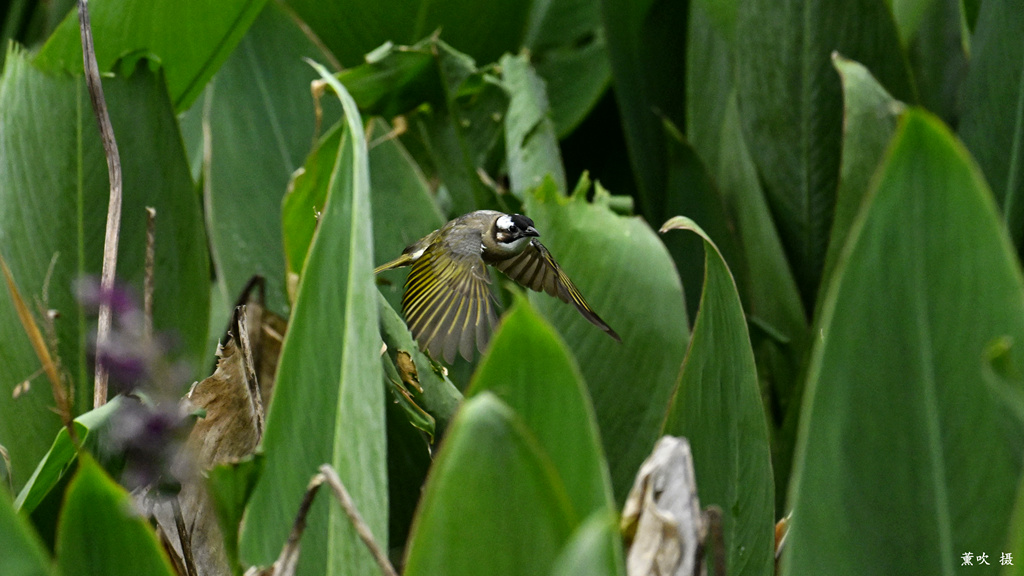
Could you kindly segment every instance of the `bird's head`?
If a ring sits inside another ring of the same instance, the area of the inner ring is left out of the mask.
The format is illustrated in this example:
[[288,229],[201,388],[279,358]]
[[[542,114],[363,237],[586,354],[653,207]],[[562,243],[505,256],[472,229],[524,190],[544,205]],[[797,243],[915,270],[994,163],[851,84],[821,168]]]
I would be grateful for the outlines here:
[[502,248],[502,252],[517,253],[526,246],[532,237],[536,237],[540,235],[534,227],[534,222],[528,217],[518,214],[503,214],[495,221],[495,240],[497,245]]

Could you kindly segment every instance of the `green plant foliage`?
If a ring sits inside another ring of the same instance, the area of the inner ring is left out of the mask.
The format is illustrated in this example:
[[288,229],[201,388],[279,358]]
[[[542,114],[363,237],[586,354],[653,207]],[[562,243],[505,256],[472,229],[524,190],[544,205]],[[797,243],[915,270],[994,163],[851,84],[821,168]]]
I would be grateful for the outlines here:
[[840,162],[842,94],[840,84],[828,58],[834,50],[867,66],[887,89],[898,98],[909,99],[910,82],[903,58],[892,56],[901,52],[899,39],[888,4],[883,0],[788,0],[784,2],[749,0],[741,4],[736,25],[735,60],[738,98],[745,135],[751,155],[765,184],[766,195],[797,280],[806,308],[811,309],[821,275],[832,219]]
[[[14,502],[16,509],[23,513],[31,514],[43,499],[58,483],[71,468],[77,457],[76,445],[70,439],[67,429],[61,427],[49,451],[43,456],[35,470],[18,495]],[[109,402],[98,408],[85,413],[74,420],[74,425],[79,442],[84,446],[94,450],[98,446],[96,433],[100,433],[121,404],[121,397],[116,397]]]
[[[73,283],[79,276],[100,274],[109,183],[99,136],[82,82],[63,75],[51,76],[41,72],[16,48],[8,56],[0,86],[0,231],[0,247],[22,294],[34,311],[54,309],[60,316],[50,321],[37,316],[42,332],[56,337],[56,354],[73,388],[76,415],[91,407],[93,374],[87,358],[91,317],[75,300]],[[118,278],[141,290],[144,267],[146,206],[157,208],[156,249],[154,327],[176,334],[179,354],[197,367],[206,339],[209,290],[209,267],[202,218],[171,105],[160,77],[142,66],[105,79],[106,98],[122,155],[123,197]],[[47,409],[53,401],[44,378],[33,379],[35,391],[14,400],[9,389],[35,374],[40,365],[21,327],[5,288],[0,296],[0,381],[6,390],[0,397],[0,443],[10,447],[15,487],[19,489],[52,442],[60,421]]]
[[[273,402],[268,415],[263,444],[266,455],[265,469],[250,502],[240,544],[242,558],[250,564],[270,565],[285,542],[307,483],[323,463],[332,463],[378,542],[386,549],[388,518],[384,405],[376,297],[372,279],[372,230],[369,191],[369,167],[362,123],[351,97],[326,70],[316,67],[341,99],[345,112],[345,130],[335,164],[324,209],[303,269],[279,364]],[[338,505],[323,497],[313,504],[298,566],[301,574],[375,573],[378,568]]]
[[684,115],[684,88],[678,79],[684,77],[685,51],[686,4],[659,0],[600,0],[615,90],[636,182],[636,194],[640,211],[652,221],[663,221],[666,217],[661,203],[665,191],[667,175],[667,153],[663,130],[663,118],[681,126]]
[[510,93],[509,109],[504,121],[505,143],[511,192],[521,201],[528,191],[540,185],[545,177],[552,178],[560,191],[565,192],[567,187],[553,121],[548,115],[550,111],[544,83],[530,65],[527,56],[522,54],[518,56],[504,55],[500,62],[502,78]]
[[238,550],[238,541],[239,529],[245,509],[263,469],[264,459],[261,455],[237,463],[217,465],[207,472],[207,486],[224,538],[224,547],[228,562],[236,576],[242,573]]
[[641,462],[646,458],[657,439],[667,403],[685,352],[688,326],[680,282],[667,250],[643,219],[616,215],[609,207],[611,196],[598,185],[591,203],[585,198],[590,182],[582,181],[572,197],[563,197],[549,181],[527,197],[526,214],[535,220],[541,239],[596,312],[621,335],[622,342],[616,342],[582,318],[574,308],[546,294],[530,293],[530,300],[566,341],[588,386],[611,473],[613,492],[620,505],[626,496]]
[[366,64],[340,73],[339,78],[351,91],[364,114],[399,114],[416,107],[410,119],[412,129],[451,196],[451,214],[459,215],[494,203],[492,192],[481,179],[479,172],[493,171],[494,157],[504,139],[501,128],[510,99],[493,67],[479,68],[471,57],[434,38],[429,38],[413,46],[399,47],[385,44],[368,57]]
[[702,506],[718,505],[723,512],[726,549],[726,571],[730,574],[769,574],[774,566],[774,489],[766,420],[757,380],[754,358],[738,293],[730,271],[717,247],[700,227],[686,217],[674,217],[661,230],[688,229],[703,239],[705,254],[705,280],[698,313],[676,392],[669,407],[663,434],[686,437],[692,447],[699,499]]
[[[1000,401],[984,386],[985,352],[993,342],[1006,337],[1018,342],[1024,338],[1024,280],[1005,232],[1001,230],[990,193],[975,165],[945,127],[928,113],[913,109],[905,114],[848,240],[824,304],[818,330],[821,335],[811,363],[791,493],[793,520],[783,574],[954,573],[963,553],[990,550],[1003,545],[1020,474],[1019,444],[1004,441]],[[1018,370],[1022,363],[1019,350],[1013,349],[1009,360]]]
[[[113,0],[93,0],[89,5],[91,25],[96,42],[96,58],[101,72],[112,71],[119,59],[127,57],[148,57],[161,62],[166,74],[168,91],[175,111],[188,109],[210,79],[240,41],[267,0],[231,0],[227,2],[198,2],[185,11],[176,0],[162,1],[137,0],[129,2]],[[83,62],[77,10],[72,9],[37,56],[36,63],[42,69],[50,72],[63,71],[78,75],[82,73]]]
[[6,576],[42,576],[54,573],[49,556],[38,536],[23,516],[18,514],[5,490],[0,489],[0,542],[4,542],[4,552],[0,557],[0,571]]
[[862,205],[870,183],[896,128],[897,121],[904,109],[903,104],[893,99],[864,66],[833,53],[833,64],[843,83],[844,107],[844,125],[841,167],[831,235],[824,267],[823,283],[829,282],[850,229]]
[[[202,104],[204,121],[208,127],[208,148],[205,152],[204,190],[207,225],[219,285],[227,302],[234,302],[253,275],[260,274],[267,280],[267,305],[278,314],[287,314],[281,223],[282,197],[293,172],[301,166],[309,151],[317,129],[309,83],[318,77],[314,70],[302,62],[304,57],[323,62],[326,56],[305,34],[294,20],[275,2],[269,2],[211,83]],[[337,103],[323,97],[326,126],[333,124],[338,116]],[[313,222],[313,207],[302,206],[302,215]]]
[[960,134],[965,144],[977,160],[1003,212],[1003,218],[1018,251],[1024,248],[1024,45],[1020,41],[1020,30],[1024,29],[1024,2],[1014,0],[1001,2],[986,2],[982,4],[975,33],[972,39],[971,67],[964,84],[963,117],[960,126]]
[[145,574],[155,576],[175,574],[154,532],[145,519],[136,512],[130,495],[105,473],[91,457],[82,456],[78,471],[68,487],[59,525],[56,550],[58,566],[63,574],[108,576]]
[[484,574],[525,575],[546,574],[581,518],[576,515],[571,501],[550,457],[517,414],[492,393],[484,392],[466,401],[450,428],[444,444],[436,458],[426,484],[408,548],[405,575],[446,574],[452,576]]
[[466,396],[472,397],[486,391],[494,394],[517,413],[554,465],[571,501],[574,517],[582,519],[596,512],[613,510],[611,487],[597,429],[585,384],[568,350],[557,334],[530,306],[524,298],[520,298],[504,318],[475,374]]
[[595,512],[578,527],[555,561],[550,574],[554,576],[602,576],[625,575],[625,570],[617,514]]

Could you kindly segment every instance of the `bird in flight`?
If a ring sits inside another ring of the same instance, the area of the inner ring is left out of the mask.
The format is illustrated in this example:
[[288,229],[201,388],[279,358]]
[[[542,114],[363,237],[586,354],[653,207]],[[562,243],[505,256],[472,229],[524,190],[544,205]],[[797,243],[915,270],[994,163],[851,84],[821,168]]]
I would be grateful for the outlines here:
[[539,292],[543,291],[573,305],[586,319],[620,342],[620,336],[596,314],[547,249],[537,239],[539,235],[532,220],[526,216],[489,210],[478,210],[456,218],[406,248],[398,258],[375,269],[375,273],[408,266],[412,267],[405,284],[402,306],[409,328],[422,349],[452,364],[458,351],[467,360],[472,360],[474,343],[481,353],[485,348],[497,319],[489,286],[490,280],[486,265],[493,266],[520,285]]

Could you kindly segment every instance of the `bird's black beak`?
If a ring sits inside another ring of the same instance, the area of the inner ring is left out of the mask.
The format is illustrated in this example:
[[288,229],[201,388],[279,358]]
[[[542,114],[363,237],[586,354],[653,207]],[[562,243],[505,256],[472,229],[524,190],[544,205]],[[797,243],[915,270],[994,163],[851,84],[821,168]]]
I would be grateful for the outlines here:
[[523,232],[524,236],[531,237],[539,237],[540,235],[538,231],[532,226],[528,226]]

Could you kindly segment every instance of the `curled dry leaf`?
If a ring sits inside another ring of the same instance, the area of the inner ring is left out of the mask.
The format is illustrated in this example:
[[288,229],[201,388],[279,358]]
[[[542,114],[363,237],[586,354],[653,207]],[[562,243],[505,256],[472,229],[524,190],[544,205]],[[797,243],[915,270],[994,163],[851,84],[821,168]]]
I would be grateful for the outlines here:
[[423,389],[420,385],[417,369],[411,356],[407,351],[399,350],[396,355],[395,364],[402,381],[409,390],[414,390],[422,395]]
[[179,510],[175,511],[173,502],[146,502],[167,542],[168,549],[178,556],[175,564],[188,565],[182,559],[193,558],[196,576],[230,573],[224,548],[221,530],[202,472],[218,464],[234,462],[253,453],[263,433],[264,412],[250,338],[251,332],[247,320],[246,306],[238,306],[235,312],[229,336],[218,352],[219,361],[213,374],[192,387],[185,399],[190,411],[203,410],[206,414],[198,419],[187,440],[186,448],[198,472],[183,482],[177,498]]
[[698,499],[691,453],[688,440],[664,435],[657,443],[652,453],[641,466],[623,509],[621,529],[627,538],[632,540],[627,556],[627,576],[690,576],[694,574],[704,574],[705,570],[699,558],[699,551],[707,530]]

